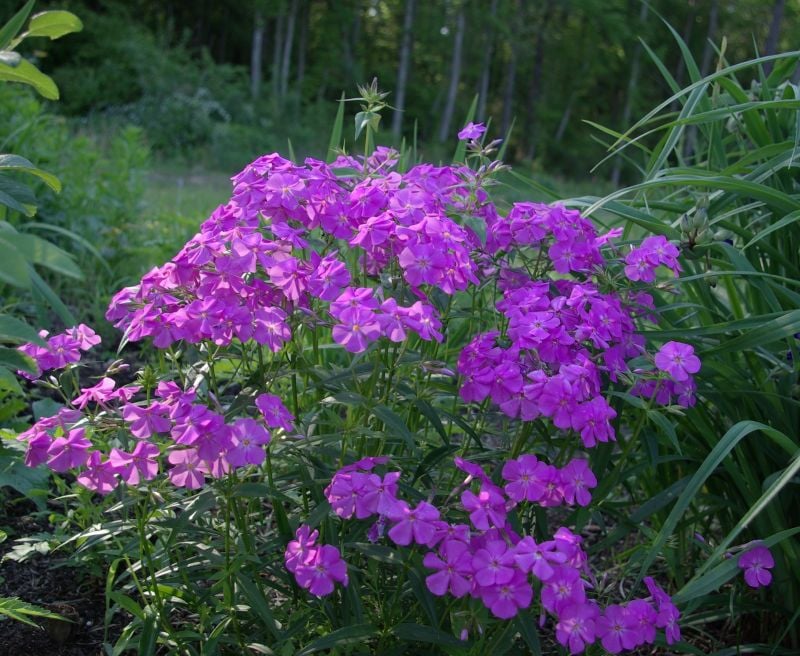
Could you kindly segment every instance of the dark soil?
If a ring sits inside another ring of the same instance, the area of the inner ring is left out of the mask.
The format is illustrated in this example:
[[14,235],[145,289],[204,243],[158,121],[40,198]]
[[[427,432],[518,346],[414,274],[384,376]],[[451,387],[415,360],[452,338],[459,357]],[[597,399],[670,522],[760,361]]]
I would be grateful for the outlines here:
[[[34,627],[5,618],[0,619],[0,656],[100,656],[103,652],[105,599],[104,594],[104,582],[100,579],[89,577],[82,571],[65,566],[66,560],[50,555],[35,556],[23,562],[7,561],[0,563],[0,597],[17,597],[22,601],[39,606],[70,619],[73,623],[33,618],[42,628]],[[14,538],[53,530],[45,521],[37,518],[35,505],[15,497],[10,504],[13,494],[6,489],[0,495],[0,527],[9,534],[8,540],[0,545],[0,560],[9,551]],[[109,629],[109,641],[113,643],[122,627],[112,625]]]

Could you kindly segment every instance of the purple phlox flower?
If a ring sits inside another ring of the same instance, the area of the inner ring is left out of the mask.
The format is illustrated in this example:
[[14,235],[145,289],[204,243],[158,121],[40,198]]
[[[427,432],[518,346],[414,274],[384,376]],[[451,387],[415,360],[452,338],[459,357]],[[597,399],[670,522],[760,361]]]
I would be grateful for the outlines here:
[[577,408],[572,387],[567,378],[559,374],[550,378],[544,386],[540,397],[538,401],[541,412],[552,419],[554,425],[559,428],[564,429],[572,428],[572,416]]
[[264,446],[270,442],[270,434],[264,426],[252,418],[244,417],[236,420],[231,428],[232,447],[227,450],[225,457],[232,467],[239,467],[247,465],[260,465],[265,459],[265,453]]
[[144,440],[137,443],[132,453],[128,453],[115,448],[111,450],[108,460],[115,468],[125,482],[129,485],[137,485],[143,480],[151,480],[155,478],[159,469],[158,458],[160,451],[156,445]]
[[486,127],[481,123],[477,123],[470,122],[461,129],[458,133],[458,139],[462,141],[478,139],[485,133]]
[[77,482],[87,489],[94,491],[104,496],[111,492],[118,486],[117,469],[113,463],[109,460],[103,461],[101,451],[93,451],[89,456],[88,460],[85,465],[86,469],[77,476]]
[[200,460],[196,449],[171,450],[168,456],[168,460],[173,466],[169,471],[169,476],[171,483],[177,487],[184,487],[188,489],[200,489],[205,483],[205,474],[209,473],[207,466]]
[[160,402],[152,402],[149,406],[145,407],[129,403],[122,407],[122,415],[124,420],[130,424],[130,433],[141,439],[145,439],[156,433],[165,433],[171,430],[172,424],[169,418],[169,407]]
[[90,401],[103,404],[115,398],[114,390],[116,385],[115,381],[109,377],[104,377],[94,386],[87,388],[82,388],[81,394],[74,398],[72,404],[83,410]]
[[349,581],[346,564],[342,559],[339,551],[336,547],[329,545],[324,545],[311,551],[306,561],[298,566],[294,573],[298,584],[316,596],[321,597],[332,593],[337,582],[347,587]]
[[642,599],[634,599],[627,604],[627,610],[630,614],[633,622],[637,628],[637,646],[643,644],[650,644],[654,642],[656,633],[656,628],[657,612],[650,603]]
[[305,290],[307,286],[308,278],[309,273],[305,264],[293,257],[289,257],[276,263],[269,268],[267,272],[272,283],[281,290],[287,299],[294,302],[298,301]]
[[[369,473],[354,471],[339,471],[332,478],[330,483],[325,490],[326,497],[335,513],[344,520],[353,516],[356,511],[356,502],[360,500],[365,488],[369,482]],[[363,519],[370,516],[370,512],[358,518]],[[365,509],[362,503],[361,510]]]
[[657,605],[658,613],[656,620],[656,626],[665,629],[666,640],[669,645],[680,640],[680,627],[678,623],[680,618],[680,613],[677,607],[673,604],[670,596],[656,583],[652,577],[644,577],[644,581]]
[[698,357],[694,355],[694,348],[690,345],[674,341],[670,341],[663,345],[655,355],[655,362],[656,366],[659,370],[667,373],[676,381],[681,382],[686,381],[693,374],[698,372],[700,368],[700,361]]
[[505,463],[502,470],[502,477],[508,482],[504,489],[509,498],[517,502],[527,501],[532,502],[538,501],[544,496],[547,483],[552,477],[547,464],[539,461],[534,454],[524,454],[515,460],[510,460]]
[[520,393],[523,388],[523,376],[517,363],[507,360],[495,366],[493,373],[493,380],[490,392],[492,400],[498,405],[504,403],[514,395]]
[[493,526],[500,528],[504,526],[506,518],[506,512],[505,499],[502,494],[502,490],[490,482],[484,482],[477,495],[470,490],[465,490],[461,496],[461,502],[465,510],[469,513],[470,520],[477,530],[485,531]]
[[591,603],[574,603],[564,607],[559,614],[559,621],[556,626],[556,637],[559,643],[569,648],[571,654],[583,653],[586,645],[595,642],[595,622],[598,615],[597,607]]
[[281,428],[287,432],[294,429],[293,423],[295,418],[289,411],[278,396],[265,393],[257,396],[255,400],[255,405],[264,418],[267,426],[271,428]]
[[587,461],[579,459],[573,459],[560,471],[560,475],[564,497],[566,502],[571,505],[575,503],[582,506],[587,506],[591,501],[591,496],[589,489],[596,487],[597,483],[596,478],[590,468]]
[[285,566],[290,572],[295,573],[299,566],[304,565],[312,551],[315,549],[315,545],[318,534],[317,530],[312,531],[308,525],[301,525],[296,532],[296,540],[290,541],[287,546],[285,552]]
[[634,649],[640,642],[638,623],[629,611],[626,606],[610,605],[604,609],[603,613],[596,619],[596,633],[599,638],[604,649],[614,655],[624,650]]
[[483,602],[495,616],[501,619],[509,619],[515,616],[520,609],[528,608],[532,600],[533,591],[527,578],[522,572],[514,571],[513,575],[507,582],[493,585],[481,589],[481,597]]
[[48,453],[53,440],[46,432],[38,432],[27,439],[27,445],[24,462],[27,467],[36,467],[47,461],[49,456]]
[[47,463],[49,468],[58,472],[64,472],[84,465],[89,458],[88,449],[92,446],[91,441],[85,437],[85,428],[77,428],[69,431],[65,437],[57,437],[49,446],[47,452],[48,458]]
[[583,444],[588,448],[595,446],[597,442],[615,441],[615,432],[611,422],[617,414],[602,395],[592,398],[588,401],[578,405],[572,417],[572,428],[580,433]]
[[395,522],[394,526],[389,530],[388,535],[397,545],[408,546],[412,541],[423,546],[428,546],[434,541],[436,533],[436,526],[434,522],[438,521],[440,517],[438,509],[423,500],[412,510],[406,502],[398,501],[392,508],[388,516],[391,521]]
[[287,315],[282,309],[275,307],[257,309],[252,315],[251,323],[253,339],[259,344],[266,345],[272,352],[278,352],[286,341],[290,340],[292,336],[291,330],[287,322]]
[[396,343],[404,341],[407,337],[404,319],[407,315],[406,308],[399,306],[394,298],[388,298],[381,304],[380,308],[381,312],[378,316],[381,329],[381,333],[391,341]]
[[350,283],[350,274],[345,264],[334,253],[321,258],[316,252],[312,252],[311,263],[314,268],[309,279],[309,292],[318,298],[329,301],[335,300],[341,294],[341,290]]
[[774,559],[769,549],[764,546],[759,545],[753,547],[741,554],[738,560],[738,566],[744,570],[744,578],[748,586],[755,588],[769,585],[772,580],[772,574],[769,570],[774,567]]
[[378,339],[381,335],[381,328],[377,314],[367,309],[360,308],[345,312],[339,319],[341,323],[335,324],[332,331],[333,339],[351,353],[364,352],[370,343]]
[[525,536],[516,544],[514,553],[515,561],[520,570],[526,573],[531,573],[542,581],[548,581],[555,572],[554,565],[564,564],[567,559],[566,555],[556,550],[554,541],[548,541],[537,544],[531,536]]
[[550,612],[560,615],[562,609],[572,604],[583,604],[586,599],[584,582],[576,569],[567,565],[561,565],[554,568],[553,574],[545,581],[541,591],[541,599],[543,607]]
[[472,566],[475,573],[475,581],[483,587],[506,583],[511,580],[516,570],[516,563],[513,549],[509,549],[507,543],[502,540],[488,540],[483,548],[477,549],[473,555]]
[[400,471],[389,472],[382,478],[376,474],[369,474],[356,501],[356,516],[360,519],[377,514],[381,516],[388,516],[397,503],[398,482],[400,475]]
[[421,244],[408,246],[400,253],[398,261],[403,269],[405,278],[409,284],[417,287],[423,284],[435,285],[442,276],[447,264],[447,259],[441,248],[431,244]]
[[94,330],[84,324],[80,324],[77,326],[66,330],[65,334],[78,343],[80,350],[86,351],[101,343],[101,339]]
[[468,545],[460,540],[444,540],[439,547],[438,554],[431,552],[427,553],[423,560],[424,567],[439,571],[426,577],[426,584],[431,593],[438,596],[442,596],[448,592],[457,598],[465,596],[472,588],[472,577],[473,573],[472,558]]
[[405,317],[405,323],[407,327],[415,331],[421,339],[428,341],[433,340],[439,342],[443,342],[443,336],[441,332],[442,324],[434,307],[421,301],[417,301],[412,306],[407,309],[407,314]]

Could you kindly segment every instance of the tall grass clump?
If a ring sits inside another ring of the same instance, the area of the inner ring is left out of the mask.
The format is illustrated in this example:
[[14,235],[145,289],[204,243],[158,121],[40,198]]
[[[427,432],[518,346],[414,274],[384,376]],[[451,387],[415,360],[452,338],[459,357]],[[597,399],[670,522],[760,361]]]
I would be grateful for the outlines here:
[[[690,414],[671,416],[678,424],[653,427],[675,439],[668,457],[650,448],[650,468],[639,481],[654,497],[663,489],[673,490],[669,501],[652,506],[649,545],[639,550],[640,576],[663,561],[679,589],[676,598],[687,606],[687,622],[704,633],[709,650],[730,644],[754,643],[747,647],[757,653],[781,653],[781,646],[797,648],[800,643],[800,546],[796,537],[800,524],[800,509],[796,501],[800,453],[800,124],[800,87],[792,82],[800,52],[790,52],[733,64],[727,61],[723,42],[716,71],[703,77],[686,46],[676,34],[692,83],[681,89],[656,54],[649,51],[653,63],[674,93],[624,133],[602,130],[613,138],[609,156],[621,156],[640,171],[641,182],[603,197],[574,199],[587,215],[623,225],[625,238],[634,239],[645,231],[660,234],[679,244],[685,269],[681,277],[654,293],[659,327],[643,333],[648,340],[683,339],[695,346],[705,365],[697,377],[698,403]],[[775,544],[774,594],[740,594],[742,589],[726,584],[736,571],[731,544],[759,538]],[[696,573],[685,565],[703,559]]]

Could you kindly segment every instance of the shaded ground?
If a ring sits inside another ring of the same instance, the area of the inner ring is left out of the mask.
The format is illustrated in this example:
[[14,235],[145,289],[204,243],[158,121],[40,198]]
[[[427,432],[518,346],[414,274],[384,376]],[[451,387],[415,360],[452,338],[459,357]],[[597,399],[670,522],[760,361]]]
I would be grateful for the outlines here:
[[[19,622],[6,619],[0,620],[0,656],[97,656],[103,653],[105,599],[102,579],[87,576],[85,572],[64,566],[65,560],[49,554],[44,556],[35,556],[23,562],[7,561],[0,563],[0,597],[17,597],[21,600],[47,609],[73,620],[73,624],[49,620],[40,621],[42,628],[32,627]],[[10,549],[13,538],[48,531],[52,528],[34,516],[35,506],[27,501],[0,504],[0,527],[9,534],[9,539],[0,545],[0,560]],[[109,640],[113,643],[122,628],[112,621]]]

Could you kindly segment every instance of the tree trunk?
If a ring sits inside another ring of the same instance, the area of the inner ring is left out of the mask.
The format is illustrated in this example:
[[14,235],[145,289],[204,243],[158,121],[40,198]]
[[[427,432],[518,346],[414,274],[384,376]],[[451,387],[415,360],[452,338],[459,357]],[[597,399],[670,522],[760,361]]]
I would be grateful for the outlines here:
[[[510,54],[506,70],[505,83],[503,95],[503,107],[501,129],[501,134],[505,137],[510,128],[513,117],[513,112],[514,92],[516,84],[517,61],[518,57],[519,29],[521,20],[516,20],[512,22],[510,40]],[[519,0],[514,3],[513,9],[518,16],[522,13],[522,4]]]
[[290,12],[288,16],[282,61],[281,74],[280,99],[284,100],[288,92],[288,85],[290,70],[291,58],[298,5],[298,0],[292,0],[290,7]]
[[306,61],[306,55],[308,40],[308,32],[310,16],[310,3],[303,2],[301,18],[300,40],[298,44],[297,67],[297,87],[298,91],[302,96],[302,87],[305,75]]
[[709,74],[714,51],[713,43],[718,29],[718,0],[712,0],[710,9],[708,30],[703,55],[700,71],[703,77]]
[[548,24],[553,10],[553,0],[548,0],[545,7],[544,14],[537,29],[534,53],[534,62],[529,91],[527,114],[527,131],[529,135],[529,141],[526,155],[528,159],[534,160],[538,143],[538,127],[536,123],[538,119],[536,112],[542,93],[542,80],[545,40]]
[[489,13],[490,17],[488,25],[480,78],[478,93],[478,104],[476,114],[478,121],[485,122],[486,112],[486,107],[490,82],[492,56],[494,47],[494,22],[496,18],[498,0],[492,0]]
[[[763,55],[767,56],[776,54],[784,10],[785,0],[776,0],[773,9],[772,18],[768,35]],[[768,62],[764,67],[766,75],[769,75],[774,65],[774,62]]]
[[[632,112],[633,102],[636,92],[640,70],[642,49],[641,42],[637,40],[632,58],[631,70],[621,122],[621,131],[627,130],[630,120]],[[618,186],[620,178],[623,161],[619,156],[615,158],[614,167],[612,171],[611,179],[613,186]],[[639,28],[638,33],[642,30],[647,19],[649,6],[647,3],[643,2],[641,6],[639,18]]]
[[277,105],[280,95],[281,55],[283,48],[283,44],[285,29],[284,29],[286,18],[285,14],[281,14],[275,18],[275,25],[273,45],[272,70],[271,75],[273,102]]
[[439,142],[444,143],[450,136],[450,131],[456,102],[461,70],[462,62],[463,41],[465,29],[465,21],[464,8],[462,4],[459,8],[456,20],[456,31],[454,39],[454,43],[451,66],[450,77],[445,107],[442,117],[438,137]]
[[412,31],[415,6],[415,0],[406,0],[405,12],[398,70],[397,85],[394,104],[395,110],[392,123],[392,134],[393,140],[396,144],[401,141],[403,114],[405,107],[405,97],[412,50]]
[[259,98],[262,79],[263,44],[264,28],[264,20],[262,12],[257,9],[254,16],[254,21],[253,36],[251,52],[251,96],[255,99]]

